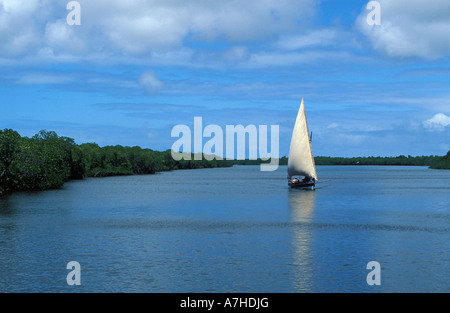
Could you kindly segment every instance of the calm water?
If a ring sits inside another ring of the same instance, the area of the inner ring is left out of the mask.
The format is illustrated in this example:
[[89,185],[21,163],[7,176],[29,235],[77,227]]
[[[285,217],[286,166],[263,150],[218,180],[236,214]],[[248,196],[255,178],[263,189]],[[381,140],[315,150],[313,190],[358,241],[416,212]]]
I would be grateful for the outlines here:
[[[332,180],[321,184],[316,191],[289,190],[286,183],[286,166],[275,172],[260,172],[258,166],[237,166],[232,168],[177,171],[153,175],[89,179],[67,183],[62,190],[16,194],[0,197],[0,292],[450,292],[450,171],[432,170],[425,167],[344,167],[334,166],[318,167],[319,178]],[[70,260],[81,263],[81,286],[68,286],[66,265]],[[381,286],[369,286],[365,280],[369,272],[365,267],[372,260],[381,264]]]

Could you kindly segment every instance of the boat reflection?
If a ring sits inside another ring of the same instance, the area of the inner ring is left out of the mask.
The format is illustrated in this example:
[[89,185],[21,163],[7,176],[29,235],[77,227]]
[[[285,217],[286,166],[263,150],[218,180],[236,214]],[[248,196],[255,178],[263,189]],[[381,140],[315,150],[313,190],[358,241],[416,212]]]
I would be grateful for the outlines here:
[[313,280],[314,270],[312,244],[313,245],[312,223],[315,205],[316,192],[312,191],[306,191],[290,190],[288,195],[289,203],[290,215],[293,226],[292,229],[293,263],[294,267],[293,280],[294,289],[298,292],[313,292]]

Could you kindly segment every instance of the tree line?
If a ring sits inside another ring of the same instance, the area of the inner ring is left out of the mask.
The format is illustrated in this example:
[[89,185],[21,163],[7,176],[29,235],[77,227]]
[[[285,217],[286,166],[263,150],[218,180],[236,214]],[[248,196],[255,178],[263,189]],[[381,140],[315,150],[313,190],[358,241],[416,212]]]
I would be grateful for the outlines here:
[[[315,163],[317,165],[387,165],[410,166],[427,166],[438,169],[450,169],[450,151],[443,157],[434,155],[428,156],[406,156],[402,155],[394,157],[381,157],[379,156],[375,157],[371,156],[367,157],[332,157],[318,156],[314,157]],[[268,161],[259,160],[238,160],[234,161],[234,164],[243,165],[259,165],[262,163],[268,163]],[[288,165],[288,158],[285,156],[279,159],[279,165]]]
[[450,151],[448,151],[446,155],[442,157],[437,159],[430,167],[436,169],[450,169]]
[[[42,130],[31,138],[23,137],[11,129],[0,130],[0,193],[4,191],[35,190],[41,190],[59,188],[67,181],[75,179],[82,179],[86,177],[100,177],[124,175],[152,174],[157,172],[184,169],[223,167],[229,167],[235,165],[259,165],[269,161],[257,160],[207,160],[203,157],[199,160],[195,160],[193,154],[190,158],[178,161],[174,160],[170,150],[162,151],[156,151],[139,147],[124,147],[119,145],[101,147],[94,143],[85,143],[78,146],[72,138],[58,136],[55,132]],[[316,165],[414,165],[427,166],[438,169],[450,169],[450,150],[446,156],[429,156],[365,157],[357,157],[349,158],[316,156],[315,161]],[[279,159],[279,165],[287,165],[289,159],[285,156]]]
[[379,156],[375,157],[371,156],[367,157],[353,157],[349,158],[339,157],[325,157],[321,156],[315,157],[315,161],[316,165],[387,165],[410,166],[431,166],[440,160],[443,157],[437,156],[407,156],[401,155],[394,157],[381,157]]
[[194,160],[193,155],[190,159],[177,161],[173,159],[170,150],[162,151],[156,151],[139,147],[107,146],[101,147],[94,143],[76,144],[72,138],[58,136],[54,131],[47,131],[43,130],[31,138],[23,137],[12,129],[0,130],[0,193],[4,191],[41,190],[59,188],[67,181],[77,179],[82,179],[86,177],[99,177],[141,174],[152,174],[157,172],[183,169],[206,168],[232,166],[233,162],[222,160]]

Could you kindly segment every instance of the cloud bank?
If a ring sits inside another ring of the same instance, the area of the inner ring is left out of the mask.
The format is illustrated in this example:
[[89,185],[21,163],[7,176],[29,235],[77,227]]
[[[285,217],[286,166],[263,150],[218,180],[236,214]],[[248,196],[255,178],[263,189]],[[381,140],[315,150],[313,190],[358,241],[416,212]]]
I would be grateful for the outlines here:
[[450,2],[446,0],[424,1],[426,0],[379,0],[381,11],[381,25],[377,26],[372,26],[368,25],[366,18],[369,11],[364,8],[358,17],[356,23],[357,28],[368,38],[374,48],[378,51],[390,57],[398,58],[409,57],[416,57],[428,59],[437,59],[442,58],[450,54],[450,41],[448,37],[450,33]]
[[105,53],[124,56],[128,55],[135,56],[173,51],[186,46],[186,41],[199,42],[213,42],[217,40],[226,40],[230,45],[267,39],[291,31],[304,24],[305,17],[313,15],[315,5],[312,0],[231,0],[227,1],[213,0],[184,0],[144,1],[100,0],[80,1],[82,26],[69,26],[66,22],[68,11],[66,7],[68,0],[0,0],[0,57],[19,58],[27,55],[52,54],[56,55],[67,54],[81,56],[88,54]]

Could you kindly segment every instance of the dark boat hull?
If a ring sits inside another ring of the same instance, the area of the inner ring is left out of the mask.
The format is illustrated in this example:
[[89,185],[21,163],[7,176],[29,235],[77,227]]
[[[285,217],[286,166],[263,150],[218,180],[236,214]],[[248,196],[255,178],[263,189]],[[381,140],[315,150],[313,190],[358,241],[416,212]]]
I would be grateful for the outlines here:
[[300,181],[301,182],[295,183],[289,182],[288,184],[291,188],[300,189],[310,189],[314,190],[315,188],[315,182],[313,181],[304,182]]

